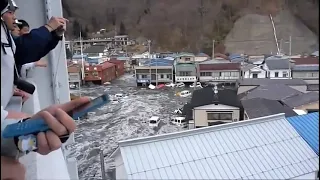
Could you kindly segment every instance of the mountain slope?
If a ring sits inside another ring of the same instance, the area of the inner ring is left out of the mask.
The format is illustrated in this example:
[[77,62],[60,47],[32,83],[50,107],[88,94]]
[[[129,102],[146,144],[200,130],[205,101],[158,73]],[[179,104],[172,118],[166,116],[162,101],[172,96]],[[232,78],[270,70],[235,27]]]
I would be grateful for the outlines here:
[[317,35],[319,31],[318,24],[319,0],[236,0],[238,1],[230,0],[63,0],[64,15],[72,21],[67,35],[71,38],[78,33],[78,26],[75,31],[73,27],[76,21],[81,23],[82,29],[90,32],[94,32],[102,28],[112,31],[115,30],[119,33],[119,27],[121,22],[124,24],[128,34],[134,38],[141,37],[153,39],[152,48],[155,50],[162,50],[181,51],[185,50],[197,52],[204,51],[210,54],[211,43],[212,39],[216,40],[217,44],[223,43],[225,38],[231,30],[236,20],[245,15],[250,14],[255,14],[266,15],[271,13],[275,16],[284,10],[289,10],[295,18],[301,21]]

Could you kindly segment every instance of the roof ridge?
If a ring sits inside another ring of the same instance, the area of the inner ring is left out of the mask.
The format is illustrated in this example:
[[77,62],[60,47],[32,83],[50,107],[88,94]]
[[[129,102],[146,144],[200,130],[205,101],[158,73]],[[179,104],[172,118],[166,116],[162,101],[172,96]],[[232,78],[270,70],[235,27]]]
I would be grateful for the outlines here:
[[160,140],[171,139],[175,137],[180,137],[189,136],[195,134],[202,134],[208,132],[212,132],[212,131],[228,129],[235,128],[252,124],[260,123],[270,121],[278,120],[282,118],[285,118],[285,113],[278,113],[280,114],[275,114],[267,116],[260,117],[248,120],[241,121],[223,124],[212,126],[195,129],[183,131],[164,134],[152,136],[136,138],[134,139],[130,139],[122,141],[119,141],[119,145],[120,147],[132,145],[149,142]]

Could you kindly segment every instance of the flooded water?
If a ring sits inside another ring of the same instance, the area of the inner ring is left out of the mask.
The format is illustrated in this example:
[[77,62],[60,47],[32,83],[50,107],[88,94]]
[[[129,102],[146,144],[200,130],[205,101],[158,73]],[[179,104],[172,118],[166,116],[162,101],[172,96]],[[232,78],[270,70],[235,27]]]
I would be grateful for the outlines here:
[[[152,135],[180,131],[184,128],[169,124],[169,122],[174,110],[183,106],[188,101],[191,96],[184,98],[175,96],[176,92],[188,89],[192,91],[190,88],[167,88],[159,90],[152,90],[136,87],[134,78],[130,75],[126,75],[107,86],[100,86],[82,87],[80,92],[82,96],[96,97],[107,91],[111,96],[121,92],[129,97],[123,99],[117,104],[110,103],[96,111],[96,114],[78,122],[78,127],[75,136],[76,143],[70,147],[72,150],[70,157],[77,157],[80,179],[101,178],[101,173],[99,155],[100,148],[103,150],[105,155],[110,155],[117,147],[118,141],[132,138],[150,136]],[[147,120],[152,116],[159,116],[161,120],[158,128],[152,128],[143,122]]]

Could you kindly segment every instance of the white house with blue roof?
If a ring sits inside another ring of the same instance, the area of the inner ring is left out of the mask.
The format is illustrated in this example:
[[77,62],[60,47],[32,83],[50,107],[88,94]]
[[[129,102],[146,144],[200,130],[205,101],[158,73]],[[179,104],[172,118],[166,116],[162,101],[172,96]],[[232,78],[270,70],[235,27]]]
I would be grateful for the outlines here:
[[119,148],[109,157],[114,161],[115,173],[117,179],[212,179],[315,179],[319,169],[319,156],[308,144],[305,139],[297,129],[292,126],[282,113],[249,120],[184,131],[180,132],[166,134],[127,140],[119,142]]

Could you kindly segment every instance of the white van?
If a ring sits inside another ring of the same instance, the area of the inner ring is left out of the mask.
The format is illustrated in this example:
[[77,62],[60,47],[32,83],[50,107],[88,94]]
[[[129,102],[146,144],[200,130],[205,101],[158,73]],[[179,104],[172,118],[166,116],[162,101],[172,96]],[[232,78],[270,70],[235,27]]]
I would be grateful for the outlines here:
[[149,126],[152,127],[158,127],[160,121],[160,117],[156,116],[152,116],[149,120]]
[[175,125],[183,127],[187,125],[187,123],[185,119],[185,117],[174,117],[172,118],[171,118],[170,122]]

